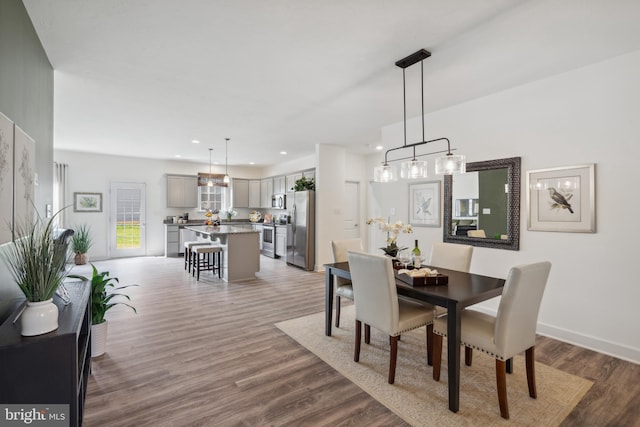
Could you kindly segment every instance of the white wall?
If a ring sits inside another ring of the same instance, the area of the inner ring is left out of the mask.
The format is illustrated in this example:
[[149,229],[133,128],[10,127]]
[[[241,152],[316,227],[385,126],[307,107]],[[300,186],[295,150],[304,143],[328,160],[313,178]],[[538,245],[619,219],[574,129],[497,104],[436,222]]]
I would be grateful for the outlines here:
[[[66,227],[72,227],[84,223],[90,224],[95,243],[89,252],[89,259],[104,259],[109,257],[108,249],[109,191],[111,181],[139,183],[144,183],[146,187],[146,235],[147,255],[156,256],[164,254],[164,229],[163,220],[170,215],[180,215],[187,210],[191,219],[204,218],[204,214],[194,209],[166,208],[166,174],[182,174],[195,175],[199,172],[209,172],[209,165],[182,161],[169,161],[94,154],[60,150],[54,150],[54,161],[69,164],[68,197],[66,205],[72,204],[73,192],[103,193],[103,211],[99,213],[79,213],[70,208],[66,211]],[[254,179],[259,179],[262,173],[261,169],[246,167],[230,167],[228,172],[232,177]],[[224,173],[224,166],[215,165],[211,168],[213,173]],[[248,209],[240,210],[238,218],[248,218]]]
[[[640,363],[640,311],[637,307],[640,300],[640,289],[634,256],[640,231],[634,225],[635,212],[640,211],[640,201],[633,183],[639,174],[635,169],[640,153],[638,138],[640,134],[640,51],[512,89],[430,114],[426,118],[427,139],[445,136],[471,161],[522,156],[522,199],[520,251],[475,248],[471,268],[476,273],[506,277],[509,268],[514,265],[544,260],[552,261],[553,266],[539,316],[539,332]],[[526,170],[596,163],[596,234],[527,231]],[[387,216],[391,207],[396,207],[398,219],[407,221],[407,183],[393,184],[371,184],[370,189],[369,214]],[[427,256],[432,242],[442,240],[442,228],[416,228],[415,235]],[[401,142],[402,122],[383,129],[383,141],[391,148]],[[370,251],[381,245],[381,232],[370,229],[371,242]],[[380,162],[380,156],[368,158],[370,179],[372,167]],[[483,309],[496,311],[497,299],[483,304]],[[408,243],[414,237],[402,236],[400,242]]]

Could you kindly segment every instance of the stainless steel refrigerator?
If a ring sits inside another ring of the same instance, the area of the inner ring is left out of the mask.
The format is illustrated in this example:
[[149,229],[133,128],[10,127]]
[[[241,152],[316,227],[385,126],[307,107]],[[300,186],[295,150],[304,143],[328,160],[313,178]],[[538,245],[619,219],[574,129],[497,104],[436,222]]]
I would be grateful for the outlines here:
[[308,271],[314,269],[315,259],[315,191],[308,190],[293,193],[292,206],[289,199],[286,203],[290,206],[291,224],[287,234],[287,253],[286,262],[303,268]]

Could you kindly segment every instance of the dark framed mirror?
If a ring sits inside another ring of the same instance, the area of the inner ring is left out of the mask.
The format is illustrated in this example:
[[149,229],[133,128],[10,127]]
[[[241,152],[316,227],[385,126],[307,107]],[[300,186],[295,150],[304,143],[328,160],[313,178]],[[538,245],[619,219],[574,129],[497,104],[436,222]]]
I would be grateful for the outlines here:
[[465,244],[476,246],[519,251],[521,157],[467,163],[465,175],[445,175],[444,180],[444,213],[443,242]]

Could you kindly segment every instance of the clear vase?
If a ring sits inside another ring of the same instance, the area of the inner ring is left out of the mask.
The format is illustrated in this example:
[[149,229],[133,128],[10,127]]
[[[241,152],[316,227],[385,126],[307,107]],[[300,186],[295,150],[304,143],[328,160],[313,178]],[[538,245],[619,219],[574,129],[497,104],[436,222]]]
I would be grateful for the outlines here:
[[52,331],[58,328],[58,307],[53,303],[51,298],[47,300],[38,302],[27,302],[26,307],[21,316],[21,326],[22,328],[21,335],[26,336],[34,336],[44,334]]

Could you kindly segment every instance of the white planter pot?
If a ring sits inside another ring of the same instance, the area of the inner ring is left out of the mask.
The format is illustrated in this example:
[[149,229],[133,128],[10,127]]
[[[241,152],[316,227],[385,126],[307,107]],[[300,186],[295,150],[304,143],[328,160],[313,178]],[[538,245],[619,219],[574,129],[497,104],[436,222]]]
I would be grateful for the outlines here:
[[100,356],[105,353],[106,349],[107,335],[107,330],[108,324],[106,320],[99,324],[95,324],[91,326],[91,356],[96,357]]
[[58,314],[59,314],[57,306],[53,304],[52,299],[39,302],[28,302],[24,311],[21,316],[21,335],[26,336],[34,336],[44,334],[52,331],[58,328]]

